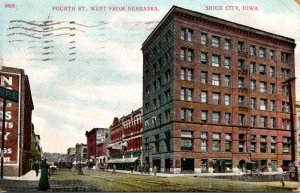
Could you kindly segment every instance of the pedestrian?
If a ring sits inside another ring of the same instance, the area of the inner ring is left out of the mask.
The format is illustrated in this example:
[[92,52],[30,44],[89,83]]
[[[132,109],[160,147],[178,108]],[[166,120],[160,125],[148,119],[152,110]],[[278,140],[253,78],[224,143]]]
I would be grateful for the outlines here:
[[157,167],[155,165],[153,168],[154,175],[156,176],[157,171]]
[[116,174],[116,165],[114,163],[113,168],[112,174]]
[[132,164],[131,167],[131,173],[133,173],[134,168]]
[[38,176],[39,172],[39,163],[37,160],[34,165],[34,169],[36,173],[36,178]]
[[48,169],[49,171],[50,166],[51,165],[47,164],[47,160],[45,158],[41,163],[41,175],[40,180],[38,185],[38,189],[41,190],[46,191],[50,189],[49,178],[49,174]]

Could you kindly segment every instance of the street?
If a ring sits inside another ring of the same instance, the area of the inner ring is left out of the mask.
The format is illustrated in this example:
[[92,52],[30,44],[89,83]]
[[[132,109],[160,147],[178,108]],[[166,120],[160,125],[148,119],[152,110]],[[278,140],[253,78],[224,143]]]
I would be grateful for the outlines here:
[[[282,187],[281,181],[267,182],[261,182],[243,181],[235,179],[229,179],[194,177],[187,176],[175,177],[165,177],[149,175],[145,175],[127,174],[118,172],[113,176],[111,172],[95,170],[83,170],[84,175],[78,175],[70,170],[60,170],[56,175],[52,175],[50,179],[51,190],[47,191],[54,192],[74,192],[78,191],[83,192],[119,191],[161,191],[165,192],[174,191],[221,191],[237,191],[241,192],[248,191],[269,191],[267,192],[276,191],[290,191],[297,188],[298,183],[294,182],[285,182],[285,187]],[[7,191],[18,191],[35,192],[37,191],[38,181],[30,181],[10,180],[4,179],[6,180],[0,180],[0,192]]]

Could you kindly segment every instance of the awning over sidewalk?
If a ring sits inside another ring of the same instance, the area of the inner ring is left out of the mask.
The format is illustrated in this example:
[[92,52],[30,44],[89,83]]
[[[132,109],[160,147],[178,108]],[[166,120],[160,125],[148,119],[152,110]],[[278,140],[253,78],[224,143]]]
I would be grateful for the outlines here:
[[117,142],[117,143],[110,144],[106,147],[118,150],[122,150],[122,147],[121,142]]
[[133,163],[139,158],[137,157],[133,158],[126,158],[120,159],[118,163]]
[[133,158],[129,158],[115,159],[111,159],[108,161],[106,162],[109,163],[133,163],[139,158],[137,157]]

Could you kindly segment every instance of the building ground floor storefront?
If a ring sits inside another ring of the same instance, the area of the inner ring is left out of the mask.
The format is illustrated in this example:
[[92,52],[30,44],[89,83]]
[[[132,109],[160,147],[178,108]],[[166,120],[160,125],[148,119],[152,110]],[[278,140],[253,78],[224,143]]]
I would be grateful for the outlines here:
[[289,156],[281,157],[284,159],[276,158],[269,158],[265,156],[261,158],[253,156],[253,159],[249,159],[249,156],[243,155],[237,155],[233,157],[226,156],[225,158],[215,157],[196,157],[191,155],[179,156],[173,156],[170,154],[166,157],[162,154],[160,158],[158,155],[150,156],[150,170],[154,170],[153,169],[155,165],[157,169],[157,172],[168,173],[176,173],[174,174],[183,173],[234,173],[255,171],[258,172],[278,172],[287,171],[291,162]]
[[111,155],[110,160],[107,161],[108,167],[112,169],[115,164],[117,170],[130,170],[139,171],[141,167],[141,152],[132,152],[130,153],[126,153],[122,154],[120,153]]

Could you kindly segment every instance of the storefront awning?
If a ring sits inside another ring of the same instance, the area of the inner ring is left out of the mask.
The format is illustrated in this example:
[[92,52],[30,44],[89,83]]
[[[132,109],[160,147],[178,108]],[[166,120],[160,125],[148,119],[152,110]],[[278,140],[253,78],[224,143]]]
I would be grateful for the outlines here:
[[120,159],[118,163],[133,163],[134,162],[139,158],[137,157],[133,158],[126,158]]
[[110,144],[106,147],[118,150],[122,150],[122,147],[121,142],[117,142],[117,143]]
[[119,163],[117,162],[121,159],[110,159],[110,160],[105,163]]

